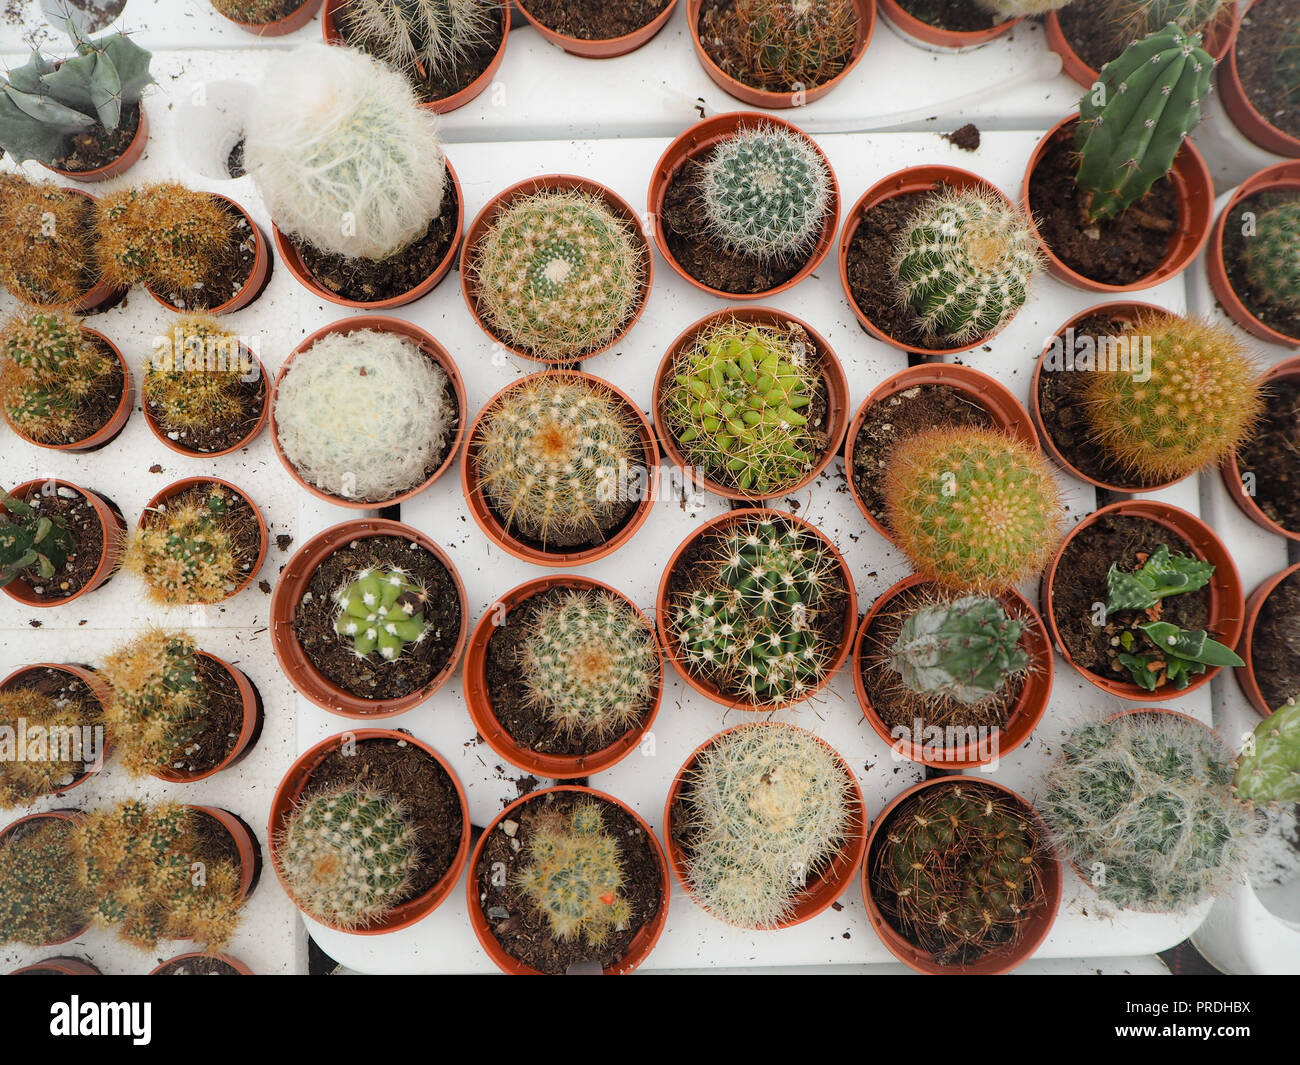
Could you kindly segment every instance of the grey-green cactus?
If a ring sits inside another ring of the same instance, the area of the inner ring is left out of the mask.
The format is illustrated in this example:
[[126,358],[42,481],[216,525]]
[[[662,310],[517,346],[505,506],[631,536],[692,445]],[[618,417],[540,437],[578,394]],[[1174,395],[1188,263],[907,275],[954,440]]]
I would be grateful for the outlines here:
[[59,520],[40,515],[28,504],[0,489],[0,572],[0,588],[17,578],[38,577],[47,581],[62,569],[67,559],[76,549],[76,543],[70,531]]
[[1280,311],[1294,313],[1300,306],[1300,197],[1264,210],[1257,215],[1255,233],[1245,238],[1242,247],[1242,263],[1245,275],[1254,291],[1268,305]]
[[1186,555],[1173,555],[1166,544],[1161,543],[1136,571],[1128,572],[1113,563],[1107,575],[1107,614],[1123,610],[1147,610],[1167,596],[1192,592],[1204,587],[1209,581],[1215,570],[1214,564]]
[[387,570],[362,570],[350,582],[336,591],[335,596],[339,611],[335,624],[335,633],[351,642],[355,654],[362,659],[376,651],[387,661],[394,661],[410,646],[423,640],[431,629],[422,610],[428,594],[406,571],[395,568]]
[[1239,758],[1234,780],[1234,789],[1239,799],[1262,804],[1300,802],[1300,703],[1293,699],[1260,722]]
[[984,702],[1003,690],[1009,679],[1029,668],[1029,656],[1019,645],[1025,624],[1009,616],[995,598],[968,596],[953,601],[928,604],[915,611],[904,622],[890,653],[890,664],[910,690],[923,696],[951,698],[968,706]]

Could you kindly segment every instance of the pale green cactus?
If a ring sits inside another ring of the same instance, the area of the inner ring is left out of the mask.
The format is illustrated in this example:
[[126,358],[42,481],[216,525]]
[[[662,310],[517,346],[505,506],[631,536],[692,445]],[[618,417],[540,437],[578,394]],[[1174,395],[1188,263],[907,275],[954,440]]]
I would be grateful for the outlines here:
[[982,703],[1002,691],[1011,678],[1029,669],[1029,656],[1019,645],[1025,624],[1009,616],[996,599],[972,596],[928,604],[908,615],[890,652],[890,665],[910,690],[923,696],[950,698],[967,705]]
[[1293,698],[1288,703],[1260,722],[1239,758],[1234,780],[1234,790],[1240,800],[1263,804],[1300,802],[1300,702]]
[[[1241,254],[1244,273],[1255,293],[1271,307],[1284,312],[1295,313],[1300,307],[1300,197],[1263,210],[1257,217],[1255,233],[1244,240]],[[1300,77],[1300,57],[1297,62],[1297,76]],[[1296,52],[1300,56],[1300,43]]]
[[423,613],[428,593],[404,570],[394,568],[387,570],[361,570],[348,584],[336,590],[335,599],[340,611],[335,623],[336,634],[350,641],[357,657],[364,658],[376,651],[387,661],[395,661],[409,647],[420,642],[429,634],[430,626]]

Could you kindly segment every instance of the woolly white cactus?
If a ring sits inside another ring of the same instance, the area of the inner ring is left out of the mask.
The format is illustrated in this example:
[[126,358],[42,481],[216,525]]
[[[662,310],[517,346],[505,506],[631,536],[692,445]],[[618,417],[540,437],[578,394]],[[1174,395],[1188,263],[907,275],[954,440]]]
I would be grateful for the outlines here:
[[499,20],[497,0],[348,0],[341,15],[359,38],[374,46],[383,57],[406,72],[422,77],[455,65],[491,38]]
[[326,253],[377,260],[392,256],[423,236],[442,207],[446,174],[435,115],[422,107],[406,79],[379,61],[348,48],[311,45],[277,57],[270,65],[245,126],[245,161],[278,228]]
[[295,357],[276,390],[274,413],[279,444],[302,479],[328,493],[362,501],[383,502],[424,482],[439,446],[459,413],[449,391],[447,373],[411,341],[390,333],[362,330],[348,334],[329,334]]
[[977,5],[996,17],[1000,23],[1016,18],[1032,17],[1061,9],[1071,2],[1071,0],[976,0]]

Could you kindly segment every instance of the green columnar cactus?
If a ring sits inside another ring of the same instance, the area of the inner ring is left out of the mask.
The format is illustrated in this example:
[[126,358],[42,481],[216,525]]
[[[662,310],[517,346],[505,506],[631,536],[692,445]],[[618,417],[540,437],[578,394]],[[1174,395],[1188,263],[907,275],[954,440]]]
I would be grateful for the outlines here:
[[1072,0],[976,0],[978,6],[992,14],[999,23],[1018,18],[1028,18],[1058,10],[1068,5]]
[[1040,263],[1031,229],[1022,213],[989,190],[979,187],[961,190],[949,189],[929,197],[897,239],[893,269],[902,300],[914,311],[924,332],[949,344],[960,344],[995,332],[1019,310],[1026,298],[1028,286]]
[[[1244,239],[1242,247],[1242,263],[1246,277],[1257,295],[1271,307],[1284,312],[1295,312],[1300,306],[1300,197],[1262,211],[1257,217],[1255,234]],[[1296,74],[1300,78],[1300,60]]]
[[1008,616],[998,600],[974,596],[928,604],[907,617],[890,652],[890,664],[910,690],[925,697],[950,698],[968,706],[984,702],[1003,690],[1009,679],[1029,669],[1029,655],[1018,645],[1025,625],[1018,619]]
[[1243,801],[1266,804],[1300,802],[1300,703],[1294,698],[1260,722],[1253,733],[1252,744],[1240,755],[1234,779],[1234,792]]
[[703,469],[710,478],[759,499],[774,495],[805,477],[815,461],[805,415],[821,379],[812,342],[802,329],[747,325],[733,319],[716,322],[697,336],[674,364],[661,400],[661,412],[687,463]]
[[0,573],[0,588],[17,578],[49,580],[62,569],[69,555],[76,551],[76,543],[70,531],[57,519],[38,515],[31,506],[0,490]]
[[202,500],[169,503],[157,512],[146,512],[144,524],[129,534],[123,556],[123,569],[145,579],[150,599],[166,606],[220,602],[246,575],[240,568],[239,541],[250,535],[243,527],[250,520],[232,507],[232,492],[215,484]]
[[620,597],[612,593],[576,588],[537,612],[518,651],[525,700],[569,736],[612,742],[638,723],[659,675],[654,632],[645,620]]
[[553,937],[559,941],[580,940],[597,949],[607,942],[613,932],[626,930],[632,912],[626,899],[620,896],[625,882],[618,839],[606,829],[600,805],[593,801],[577,801],[566,818],[551,810],[535,819],[528,836],[529,864],[516,876],[519,889],[546,922]]
[[811,252],[823,229],[832,191],[831,174],[817,149],[806,136],[787,128],[765,125],[735,133],[715,148],[705,162],[701,179],[701,196],[708,233],[728,250],[763,260],[792,260]]
[[67,938],[89,924],[93,901],[77,877],[74,864],[75,830],[71,823],[62,819],[44,819],[31,828],[18,829],[0,844],[0,943],[15,943],[38,947]]
[[455,66],[488,41],[499,23],[499,0],[351,0],[342,8],[342,18],[360,39],[397,67],[420,78],[440,76]]
[[345,785],[304,798],[291,813],[276,844],[275,857],[282,879],[295,902],[313,918],[348,931],[367,928],[384,919],[410,888],[411,878],[420,860],[416,829],[404,805],[394,797],[356,785]]
[[385,661],[394,661],[409,647],[422,641],[431,630],[422,610],[428,598],[427,591],[406,571],[395,568],[388,570],[362,570],[347,584],[334,592],[339,611],[335,626],[336,634],[350,641],[357,658],[364,658],[377,650]]
[[1102,69],[1099,85],[1082,98],[1075,144],[1081,159],[1076,185],[1091,196],[1089,211],[1093,219],[1112,219],[1142,198],[1171,169],[1184,140],[1200,120],[1202,104],[1210,90],[1215,60],[1201,48],[1200,34],[1189,35],[1172,25],[1136,41]]
[[839,75],[856,43],[858,20],[852,0],[822,0],[814,4],[805,0],[737,0],[730,12],[721,16],[741,28],[734,36],[748,80],[758,88],[776,92],[789,92],[816,87]]
[[[103,729],[103,715],[98,701],[93,696],[77,697],[55,696],[27,687],[10,687],[0,691],[0,729],[8,729],[8,743],[0,743],[0,808],[27,805],[69,783],[94,763],[94,741],[87,733],[96,728]],[[17,739],[24,728],[29,741],[25,757],[16,757],[22,741]],[[44,745],[34,750],[31,741],[39,735]]]
[[1173,24],[1186,33],[1204,33],[1230,4],[1232,0],[1103,0],[1101,16],[1111,29],[1113,37],[1122,47]]

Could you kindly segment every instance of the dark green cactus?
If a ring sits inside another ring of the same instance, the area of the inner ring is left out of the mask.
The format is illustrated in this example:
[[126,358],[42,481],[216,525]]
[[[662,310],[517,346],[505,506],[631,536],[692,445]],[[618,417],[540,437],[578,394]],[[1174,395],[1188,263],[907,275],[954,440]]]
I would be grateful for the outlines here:
[[890,663],[908,688],[917,694],[950,698],[967,705],[978,704],[996,695],[1011,677],[1029,668],[1029,655],[1018,645],[1024,627],[1021,621],[1008,616],[997,599],[971,596],[927,605],[911,614],[905,621],[891,650]]
[[1257,217],[1255,233],[1244,240],[1242,247],[1242,263],[1245,275],[1257,295],[1270,306],[1282,311],[1293,312],[1300,307],[1300,197],[1262,211]]
[[0,513],[0,588],[16,578],[34,576],[48,580],[63,568],[68,556],[76,550],[75,541],[67,528],[54,519],[38,515],[31,506],[0,490],[0,506],[9,516]]
[[1234,779],[1234,789],[1239,799],[1260,803],[1300,803],[1300,704],[1294,698],[1260,723],[1239,759]]

